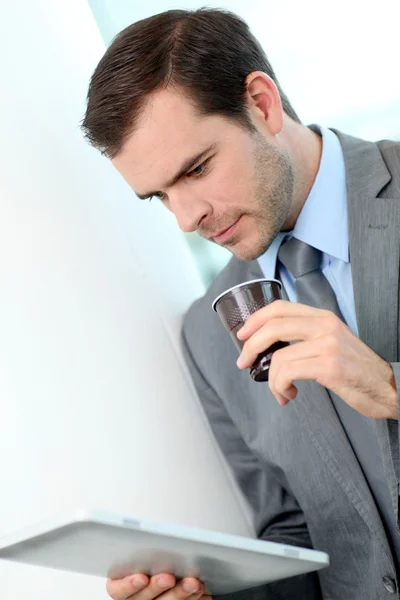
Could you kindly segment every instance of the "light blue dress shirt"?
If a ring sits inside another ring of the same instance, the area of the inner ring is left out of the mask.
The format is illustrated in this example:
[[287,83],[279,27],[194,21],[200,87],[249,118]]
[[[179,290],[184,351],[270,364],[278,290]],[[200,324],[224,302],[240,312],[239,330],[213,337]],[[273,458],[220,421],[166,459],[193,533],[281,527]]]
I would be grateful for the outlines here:
[[294,229],[290,232],[280,232],[268,249],[258,260],[261,269],[265,277],[271,279],[275,278],[276,270],[282,282],[291,301],[296,302],[295,282],[292,275],[277,259],[279,248],[282,242],[292,236],[322,251],[321,269],[336,295],[337,301],[345,320],[354,333],[358,335],[350,260],[349,258],[348,220],[345,166],[341,145],[336,135],[328,129],[320,128],[323,143],[320,165],[314,184],[298,218]]

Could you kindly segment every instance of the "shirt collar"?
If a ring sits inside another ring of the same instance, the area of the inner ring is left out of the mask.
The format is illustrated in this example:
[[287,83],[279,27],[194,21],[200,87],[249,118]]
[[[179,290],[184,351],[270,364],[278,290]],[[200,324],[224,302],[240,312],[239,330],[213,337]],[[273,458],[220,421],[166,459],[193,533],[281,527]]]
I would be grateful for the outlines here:
[[336,258],[349,263],[347,201],[345,167],[342,149],[337,136],[329,129],[313,126],[313,129],[322,135],[322,152],[319,169],[312,188],[299,216],[292,232],[280,232],[273,241],[268,249],[258,260],[265,277],[270,278],[275,278],[277,255],[281,244],[284,238],[294,237]]

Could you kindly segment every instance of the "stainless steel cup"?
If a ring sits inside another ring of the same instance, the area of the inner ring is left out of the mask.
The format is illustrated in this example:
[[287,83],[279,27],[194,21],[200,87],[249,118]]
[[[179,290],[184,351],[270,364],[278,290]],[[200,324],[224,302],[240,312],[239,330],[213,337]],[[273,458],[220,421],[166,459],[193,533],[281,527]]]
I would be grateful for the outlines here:
[[[214,300],[212,307],[218,314],[226,330],[230,335],[240,354],[245,342],[238,339],[236,335],[238,331],[244,324],[250,315],[274,301],[281,298],[281,284],[278,280],[257,279],[240,284],[225,291]],[[286,342],[277,342],[263,352],[259,354],[257,358],[250,369],[250,375],[252,379],[258,382],[268,381],[269,370],[273,353],[277,350],[290,345]]]

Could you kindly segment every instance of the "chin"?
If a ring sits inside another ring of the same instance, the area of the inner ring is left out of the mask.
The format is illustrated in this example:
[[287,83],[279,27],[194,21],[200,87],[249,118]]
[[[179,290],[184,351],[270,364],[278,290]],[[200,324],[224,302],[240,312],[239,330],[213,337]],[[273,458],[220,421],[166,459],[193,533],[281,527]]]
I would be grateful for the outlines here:
[[249,231],[243,232],[241,236],[238,235],[226,248],[240,261],[249,262],[257,259],[263,255],[267,250],[276,236],[276,234],[274,230],[265,231],[265,229],[259,231],[256,223],[253,223],[251,234]]
[[238,248],[233,247],[229,249],[231,252],[237,259],[245,262],[249,262],[259,258],[263,254],[265,250],[262,248]]

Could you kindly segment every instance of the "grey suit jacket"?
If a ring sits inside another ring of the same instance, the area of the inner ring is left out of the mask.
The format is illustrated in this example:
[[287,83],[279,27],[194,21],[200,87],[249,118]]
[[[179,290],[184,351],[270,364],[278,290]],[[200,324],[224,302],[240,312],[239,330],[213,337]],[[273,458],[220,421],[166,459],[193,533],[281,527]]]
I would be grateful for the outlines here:
[[[192,306],[185,318],[183,330],[184,352],[199,395],[216,437],[241,487],[253,508],[259,538],[315,548],[329,553],[332,565],[316,574],[293,578],[232,596],[253,600],[310,599],[323,598],[327,600],[376,600],[400,597],[398,592],[390,593],[386,587],[398,586],[395,564],[379,514],[367,483],[325,388],[312,381],[296,382],[299,392],[296,399],[284,407],[279,406],[266,384],[252,382],[247,371],[241,371],[236,367],[237,351],[211,307],[212,300],[224,290],[241,282],[262,276],[257,261],[246,263],[233,258],[205,295]],[[359,335],[376,353],[392,364],[400,392],[400,333],[399,302],[400,238],[400,144],[388,141],[370,143],[334,132],[339,136],[345,157],[348,199],[350,252]],[[397,421],[377,420],[373,422],[379,438],[383,461],[397,523],[399,498],[399,450]]]

